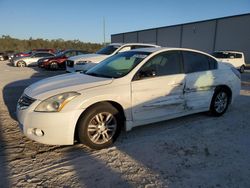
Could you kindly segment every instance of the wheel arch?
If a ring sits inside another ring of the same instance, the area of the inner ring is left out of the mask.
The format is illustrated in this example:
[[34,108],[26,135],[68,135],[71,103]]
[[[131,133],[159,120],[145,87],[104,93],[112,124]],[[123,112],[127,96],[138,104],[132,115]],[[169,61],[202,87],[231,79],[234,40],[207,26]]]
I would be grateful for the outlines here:
[[[92,108],[93,108],[98,105],[103,104],[109,104],[116,108],[119,112],[119,114],[120,112],[124,122],[126,119],[125,112],[122,106],[122,105],[117,102],[110,100],[103,100],[105,101],[100,101],[92,104],[85,109],[80,115],[81,116],[79,116],[74,129],[74,139],[78,141],[79,141],[79,139],[77,135],[77,129],[81,118]],[[121,128],[123,129],[125,125],[125,122]]]
[[214,93],[219,90],[222,89],[224,89],[228,92],[229,96],[229,101],[230,99],[229,105],[231,103],[232,99],[232,90],[229,86],[225,85],[219,85],[215,87]]

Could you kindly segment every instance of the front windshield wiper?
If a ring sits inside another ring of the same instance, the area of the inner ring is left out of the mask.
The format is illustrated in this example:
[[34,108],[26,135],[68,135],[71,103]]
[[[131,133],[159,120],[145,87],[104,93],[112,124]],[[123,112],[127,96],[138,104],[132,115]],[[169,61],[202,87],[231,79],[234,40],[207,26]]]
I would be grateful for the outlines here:
[[98,77],[111,78],[113,78],[111,76],[99,74],[97,73],[93,73],[81,72],[81,73],[92,76]]

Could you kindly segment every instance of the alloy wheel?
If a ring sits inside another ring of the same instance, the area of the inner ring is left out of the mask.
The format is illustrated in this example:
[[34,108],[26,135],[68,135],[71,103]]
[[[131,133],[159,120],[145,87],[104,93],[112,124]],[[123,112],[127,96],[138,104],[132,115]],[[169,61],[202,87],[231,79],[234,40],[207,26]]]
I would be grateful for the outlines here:
[[221,113],[227,108],[228,100],[228,96],[226,92],[222,91],[218,93],[215,99],[214,106],[215,110],[217,113]]
[[19,61],[17,64],[18,67],[25,67],[26,65],[24,61]]
[[89,121],[89,123],[87,129],[87,133],[91,141],[96,144],[103,144],[111,140],[115,133],[117,128],[117,121],[116,119],[111,113],[107,112],[102,112],[97,114]]

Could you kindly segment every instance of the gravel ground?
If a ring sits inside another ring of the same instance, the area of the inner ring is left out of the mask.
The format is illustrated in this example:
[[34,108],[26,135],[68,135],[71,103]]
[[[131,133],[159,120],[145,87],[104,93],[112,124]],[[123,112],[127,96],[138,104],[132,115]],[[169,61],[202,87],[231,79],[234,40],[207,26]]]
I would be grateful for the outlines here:
[[18,127],[15,115],[15,108],[17,100],[23,91],[29,84],[46,77],[64,73],[60,71],[42,71],[36,68],[18,68],[10,66],[6,60],[0,63],[0,86],[2,90],[0,97],[0,163],[1,167],[0,176],[0,187],[128,187],[181,187],[228,187],[250,187],[250,123],[248,118],[250,114],[249,108],[250,104],[250,72],[244,73],[242,77],[242,87],[241,94],[225,115],[218,118],[212,117],[202,113],[136,128],[127,133],[123,132],[113,147],[97,151],[91,150],[80,144],[72,146],[49,146],[40,144],[30,140],[23,136]]

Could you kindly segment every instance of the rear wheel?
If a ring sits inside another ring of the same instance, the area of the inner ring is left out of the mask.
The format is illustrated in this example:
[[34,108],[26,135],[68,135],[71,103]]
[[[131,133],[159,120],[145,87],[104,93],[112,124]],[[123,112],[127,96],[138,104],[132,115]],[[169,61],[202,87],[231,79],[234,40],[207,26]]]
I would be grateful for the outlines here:
[[243,73],[244,73],[245,69],[245,66],[243,64],[240,68],[240,72]]
[[108,147],[114,143],[120,132],[123,122],[122,117],[117,109],[110,104],[108,103],[101,103],[99,104],[94,106],[87,110],[84,114],[80,119],[78,123],[77,131],[80,142],[84,144],[93,149],[102,149]]
[[51,70],[55,70],[59,69],[59,66],[57,62],[51,62],[50,67]]
[[17,67],[26,67],[26,63],[23,61],[18,61],[17,63]]
[[223,115],[226,111],[229,105],[230,101],[230,95],[228,90],[224,88],[219,88],[221,89],[217,89],[214,94],[212,100],[210,107],[210,112],[215,116],[219,116]]

